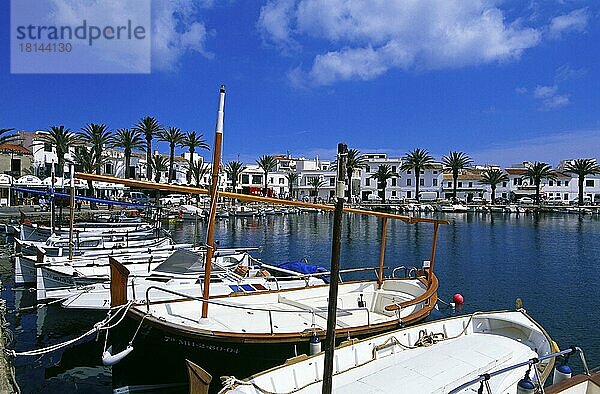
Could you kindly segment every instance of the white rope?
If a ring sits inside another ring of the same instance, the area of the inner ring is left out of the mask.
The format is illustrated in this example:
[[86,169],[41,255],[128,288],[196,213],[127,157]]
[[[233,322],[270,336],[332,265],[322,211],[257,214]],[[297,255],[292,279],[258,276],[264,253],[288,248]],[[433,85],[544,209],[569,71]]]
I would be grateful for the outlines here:
[[[17,352],[14,350],[6,349],[7,353],[13,357],[24,356],[40,356],[69,346],[89,336],[102,330],[108,330],[115,327],[123,321],[127,313],[127,311],[133,303],[132,300],[126,304],[120,306],[113,311],[117,311],[112,315],[113,309],[109,310],[105,319],[97,323],[89,330],[77,337],[60,343],[48,346],[47,347],[29,351]],[[111,325],[111,321],[124,309],[124,312],[117,322]]]

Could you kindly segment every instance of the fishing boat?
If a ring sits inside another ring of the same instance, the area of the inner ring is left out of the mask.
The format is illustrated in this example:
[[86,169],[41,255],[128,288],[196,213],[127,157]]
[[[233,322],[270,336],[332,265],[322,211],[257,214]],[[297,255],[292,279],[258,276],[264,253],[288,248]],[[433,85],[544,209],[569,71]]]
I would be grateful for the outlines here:
[[[335,351],[332,391],[347,393],[370,393],[398,392],[415,393],[447,393],[452,392],[473,393],[479,386],[461,388],[458,392],[453,390],[481,375],[490,373],[532,358],[540,359],[551,354],[556,350],[551,339],[544,329],[522,310],[506,312],[477,313],[425,323],[358,341],[352,339],[343,343]],[[224,393],[320,393],[323,385],[324,354],[320,353],[309,357],[299,357],[289,360],[285,364],[242,380],[226,374]],[[486,380],[491,393],[515,393],[520,380],[524,377],[528,367],[524,365]],[[530,372],[531,378],[544,382],[552,370],[553,358],[548,358],[535,366],[536,370]]]
[[[26,249],[22,249],[23,253],[14,257],[14,277],[15,285],[19,285],[32,283],[36,283],[37,279],[37,268],[44,263],[49,263],[46,257],[62,257],[67,258],[69,255],[69,248],[67,244],[59,247],[45,247],[43,248],[30,246]],[[191,247],[191,245],[174,245],[173,241],[169,238],[161,238],[145,241],[136,241],[136,245],[127,247],[123,245],[119,246],[114,245],[110,248],[92,247],[94,246],[80,248],[72,250],[73,256],[78,257],[92,257],[97,259],[103,256],[124,254],[129,253],[142,253],[146,252],[150,253],[165,250],[180,248]]]
[[[127,305],[126,317],[111,336],[114,340],[107,359],[119,362],[113,365],[113,386],[117,389],[125,387],[146,390],[154,387],[171,388],[178,384],[185,384],[185,358],[202,364],[214,377],[232,371],[243,376],[280,364],[290,357],[310,351],[311,343],[325,338],[328,316],[333,323],[332,331],[337,334],[338,342],[347,337],[366,337],[418,322],[426,318],[436,306],[438,281],[434,271],[435,252],[438,227],[447,221],[424,218],[416,218],[372,211],[343,207],[343,197],[338,198],[339,207],[217,191],[218,166],[213,166],[213,183],[206,245],[213,245],[206,252],[206,261],[211,261],[214,244],[214,220],[217,209],[217,197],[235,198],[241,201],[287,205],[317,211],[333,211],[372,215],[382,219],[382,241],[378,267],[341,270],[341,274],[376,271],[376,279],[343,282],[339,287],[337,308],[328,313],[327,308],[330,288],[338,290],[337,286],[321,285],[307,288],[267,291],[257,294],[232,294],[210,297],[210,265],[206,266],[202,298],[155,286],[147,289],[144,301],[136,304],[127,300],[127,269],[113,269],[111,277],[111,306]],[[398,219],[408,224],[428,223],[433,225],[433,237],[431,253],[421,267],[396,267],[388,277],[384,277],[386,228],[388,219]],[[183,186],[161,185],[144,181],[116,180],[129,185],[199,194],[207,191]],[[223,117],[224,89],[220,91],[219,113],[215,135],[214,163],[220,163]],[[156,301],[153,296],[160,293],[170,293],[180,299],[169,302]],[[91,174],[76,174],[80,179],[97,179],[108,177]],[[337,285],[337,276],[325,271],[312,276],[330,275]],[[338,173],[338,188],[342,194],[344,181]],[[367,256],[356,256],[362,261]]]
[[257,216],[260,214],[258,210],[245,206],[240,205],[233,208],[229,211],[229,215],[231,216],[240,217],[252,217]]
[[[213,269],[211,273],[210,293],[214,296],[235,293],[254,293],[265,291],[307,287],[324,284],[323,279],[287,270],[282,274],[281,270],[267,270],[268,265],[263,264],[254,259],[249,260],[238,260],[236,255],[223,256],[217,261],[213,261]],[[182,256],[183,252],[178,252],[157,267],[147,276],[128,277],[127,294],[127,299],[136,302],[143,302],[149,288],[155,286],[196,297],[201,297],[203,292],[203,285],[201,281],[202,269],[196,269],[203,266],[203,254],[185,251],[186,255]],[[110,283],[100,283],[91,285],[47,292],[49,298],[62,299],[61,305],[66,308],[81,309],[108,309],[110,305]],[[169,292],[161,292],[152,297],[154,301],[172,301],[181,297]]]
[[[75,224],[73,230],[75,234],[80,233],[97,233],[101,234],[124,233],[153,229],[148,223],[112,223],[109,225],[106,223],[84,222]],[[42,225],[23,224],[15,228],[20,240],[27,241],[46,241],[52,234],[68,236],[70,230],[54,229],[54,233],[51,227],[47,227]]]

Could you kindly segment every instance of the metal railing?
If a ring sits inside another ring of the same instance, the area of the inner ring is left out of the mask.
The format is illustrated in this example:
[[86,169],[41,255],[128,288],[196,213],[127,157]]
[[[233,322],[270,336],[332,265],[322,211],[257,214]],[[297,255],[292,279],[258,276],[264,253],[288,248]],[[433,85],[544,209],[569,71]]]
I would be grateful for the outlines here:
[[[555,353],[554,353],[539,357],[532,358],[526,361],[503,368],[499,370],[483,374],[472,380],[463,384],[449,392],[449,394],[456,394],[469,387],[478,383],[486,386],[488,394],[492,394],[489,386],[487,383],[491,378],[522,367],[527,366],[531,367],[538,364],[543,361],[560,356],[574,353],[578,353],[584,367],[586,375],[590,375],[590,371],[583,352],[579,347],[572,347]],[[543,386],[538,378],[538,383],[540,383],[541,392],[544,392]]]
[[[274,313],[284,313],[307,314],[311,314],[312,328],[315,328],[315,317],[328,311],[316,309],[307,305],[307,309],[301,309],[291,310],[281,309],[275,310],[271,309],[250,307],[241,305],[232,304],[213,299],[206,299],[199,297],[189,295],[172,290],[156,286],[151,286],[146,289],[146,312],[150,314],[150,304],[149,294],[151,290],[156,290],[172,294],[186,299],[198,301],[204,303],[212,304],[235,309],[238,309],[255,312],[264,312],[268,313],[270,329],[270,334],[274,334],[272,315]],[[343,309],[339,308],[336,313],[345,312],[349,313],[359,311],[365,311],[367,316],[367,326],[371,326],[370,319],[370,310],[366,307],[362,307],[360,308],[347,308]]]

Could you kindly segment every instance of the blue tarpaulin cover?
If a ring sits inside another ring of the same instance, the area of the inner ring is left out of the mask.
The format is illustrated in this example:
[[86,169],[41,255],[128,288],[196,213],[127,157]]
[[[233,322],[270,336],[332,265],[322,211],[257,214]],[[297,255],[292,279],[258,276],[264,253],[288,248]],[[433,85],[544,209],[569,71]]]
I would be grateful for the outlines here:
[[[303,261],[294,261],[292,262],[287,262],[279,264],[278,267],[284,269],[296,272],[303,274],[311,274],[325,272],[329,271],[323,267],[315,265],[309,264]],[[317,276],[322,279],[327,283],[329,283],[329,278],[327,275]]]

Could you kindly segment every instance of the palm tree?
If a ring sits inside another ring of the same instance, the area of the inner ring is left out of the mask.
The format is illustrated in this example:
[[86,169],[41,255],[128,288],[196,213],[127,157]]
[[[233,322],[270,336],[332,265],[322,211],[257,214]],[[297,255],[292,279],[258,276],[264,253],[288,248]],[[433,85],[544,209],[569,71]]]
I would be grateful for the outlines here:
[[[355,149],[349,149],[347,155],[346,163],[347,187],[347,193],[348,201],[351,201],[352,193],[352,182],[351,182],[354,171],[359,168],[363,168],[367,164],[367,160],[365,156],[361,155],[359,150]],[[337,159],[331,164],[337,168]]]
[[591,159],[579,159],[572,162],[568,163],[564,170],[578,175],[578,204],[583,206],[584,200],[584,184],[585,176],[599,174],[600,172],[600,167],[595,160]]
[[294,198],[294,185],[298,185],[299,175],[293,172],[289,172],[286,174],[286,178],[288,181],[290,193],[290,198]]
[[225,171],[231,179],[232,183],[233,192],[236,193],[237,191],[237,185],[239,177],[246,167],[241,161],[229,161],[225,167]]
[[146,159],[147,163],[146,170],[146,179],[151,181],[152,177],[152,141],[153,137],[163,130],[163,128],[154,117],[145,116],[147,117],[142,118],[138,123],[134,125],[133,129],[137,131],[142,134],[145,139],[146,143],[145,152],[146,150]]
[[[100,162],[97,161],[98,157],[95,153],[93,149],[86,149],[81,147],[75,148],[74,157],[74,161],[84,172],[88,173],[92,173],[98,168],[106,162],[106,156],[100,156]],[[93,182],[90,180],[87,181],[88,187],[88,196],[94,196]],[[92,202],[91,206],[93,207],[96,205]]]
[[106,124],[99,124],[91,123],[87,125],[77,134],[80,140],[85,143],[91,145],[91,151],[95,158],[96,167],[90,172],[96,172],[99,176],[101,173],[101,166],[103,162],[104,148],[109,145],[112,140],[111,132],[107,128]]
[[318,192],[320,188],[324,186],[325,183],[324,180],[317,176],[312,178],[311,178],[307,184],[313,188],[315,201],[317,200],[318,196]]
[[433,167],[433,158],[426,149],[417,148],[412,151],[407,153],[402,159],[401,169],[405,171],[414,170],[415,174],[415,196],[418,202],[419,201],[420,175],[422,170],[429,169]]
[[202,182],[201,182],[204,177],[208,174],[209,174],[210,169],[208,166],[204,166],[204,164],[202,160],[198,161],[190,164],[190,170],[193,181],[194,180],[197,187],[200,187]]
[[173,127],[169,127],[169,128],[158,133],[160,142],[161,141],[169,143],[170,152],[169,161],[169,166],[168,183],[171,183],[174,177],[173,169],[174,165],[175,147],[180,146],[183,142],[185,137],[179,128]]
[[120,148],[124,149],[125,163],[125,169],[124,173],[125,179],[128,179],[130,174],[129,173],[131,157],[133,150],[143,150],[144,146],[144,142],[140,134],[140,132],[134,129],[128,129],[118,129],[113,137],[111,146]]
[[59,126],[52,126],[47,130],[47,134],[40,135],[40,139],[55,146],[58,161],[57,176],[62,177],[64,170],[65,154],[69,152],[69,148],[79,144],[77,137],[69,128],[65,128],[64,125]]
[[385,204],[385,193],[387,184],[387,180],[398,176],[398,174],[392,171],[389,165],[384,164],[379,166],[377,171],[370,176],[370,178],[376,179],[378,183],[378,190],[382,191],[381,196],[382,200]]
[[450,153],[442,158],[442,163],[446,166],[445,171],[452,173],[453,181],[453,199],[456,199],[457,195],[457,182],[460,170],[469,167],[473,162],[471,158],[463,152],[450,151]]
[[191,180],[191,167],[193,164],[193,158],[196,148],[209,150],[209,147],[203,137],[203,134],[199,134],[195,131],[191,131],[186,134],[181,144],[181,147],[187,148],[190,155],[190,169],[187,174],[186,179],[189,184]]
[[256,162],[260,168],[264,171],[265,175],[265,179],[263,192],[263,196],[266,196],[268,191],[268,173],[274,169],[275,169],[277,165],[277,161],[275,157],[270,155],[264,155],[259,158]]
[[0,129],[0,144],[11,143],[19,139],[19,136],[15,134],[9,134],[5,135],[3,134],[13,132],[14,128],[9,128],[11,129]]
[[158,154],[156,154],[151,157],[151,170],[153,170],[155,174],[155,178],[154,179],[156,183],[160,182],[161,172],[165,172],[169,170],[168,164],[168,160],[165,156]]
[[491,204],[495,204],[495,194],[497,185],[503,182],[507,182],[509,180],[508,175],[496,168],[487,168],[482,174],[482,178],[479,183],[491,186]]
[[530,178],[534,184],[536,188],[535,198],[536,204],[540,205],[540,184],[543,179],[555,179],[556,175],[554,171],[551,166],[545,163],[535,162],[527,166],[527,170],[526,175],[522,176],[522,178]]

